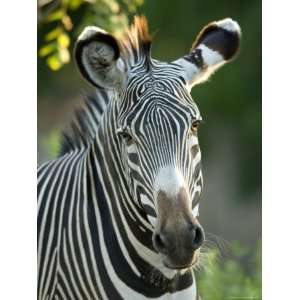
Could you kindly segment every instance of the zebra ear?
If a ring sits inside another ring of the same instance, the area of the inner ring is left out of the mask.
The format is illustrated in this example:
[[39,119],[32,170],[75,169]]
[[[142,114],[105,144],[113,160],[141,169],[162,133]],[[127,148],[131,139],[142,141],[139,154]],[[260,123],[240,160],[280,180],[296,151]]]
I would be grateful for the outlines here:
[[232,60],[238,52],[240,43],[241,31],[238,23],[229,18],[227,18],[222,20],[210,23],[201,30],[192,46],[190,53],[179,59],[176,62],[183,66],[186,79],[190,87],[207,80],[212,73],[226,63]]
[[111,35],[99,28],[92,26],[90,26],[85,28],[79,37],[75,45],[74,51],[74,55],[79,69],[84,78],[93,85],[99,88],[116,88],[124,83],[124,70],[125,66],[120,56],[120,49],[117,40]]

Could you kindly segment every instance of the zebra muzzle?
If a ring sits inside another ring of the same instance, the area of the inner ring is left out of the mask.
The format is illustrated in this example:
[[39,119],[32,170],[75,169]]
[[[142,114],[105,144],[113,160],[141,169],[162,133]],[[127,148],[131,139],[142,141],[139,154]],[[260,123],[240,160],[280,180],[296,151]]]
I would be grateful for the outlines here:
[[192,214],[191,209],[189,208],[186,189],[182,188],[175,199],[171,199],[163,192],[159,192],[157,200],[158,206],[158,220],[156,228],[152,238],[155,250],[163,255],[165,265],[170,268],[175,269],[180,269],[189,267],[196,262],[196,253],[203,243],[205,239],[204,231],[202,227]]

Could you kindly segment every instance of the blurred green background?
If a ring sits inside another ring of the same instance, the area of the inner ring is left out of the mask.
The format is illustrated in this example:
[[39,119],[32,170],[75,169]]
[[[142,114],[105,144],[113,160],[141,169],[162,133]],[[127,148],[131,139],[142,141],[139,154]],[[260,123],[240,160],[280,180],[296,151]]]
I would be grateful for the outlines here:
[[72,46],[80,31],[87,25],[97,25],[118,35],[130,22],[134,14],[144,14],[148,19],[150,30],[153,35],[152,57],[170,62],[187,53],[194,39],[203,26],[214,20],[230,17],[238,21],[242,29],[242,41],[240,53],[237,59],[220,70],[207,82],[193,89],[192,95],[199,107],[205,122],[199,130],[199,137],[203,160],[204,188],[200,213],[202,223],[207,233],[207,238],[210,244],[207,254],[207,262],[200,273],[199,286],[204,300],[218,300],[234,297],[251,297],[258,300],[261,296],[261,263],[260,259],[261,221],[261,2],[257,0],[202,1],[196,0],[184,1],[130,0],[38,0],[38,159],[40,163],[56,156],[59,146],[59,132],[69,124],[74,108],[80,105],[83,95],[91,89],[81,78],[72,59]]

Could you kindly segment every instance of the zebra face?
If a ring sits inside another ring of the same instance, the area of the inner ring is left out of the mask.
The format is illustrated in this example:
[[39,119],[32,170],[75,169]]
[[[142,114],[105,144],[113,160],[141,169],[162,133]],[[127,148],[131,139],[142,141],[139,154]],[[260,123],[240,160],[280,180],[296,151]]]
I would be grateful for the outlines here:
[[120,126],[118,132],[120,136],[123,152],[123,163],[127,172],[132,195],[145,212],[154,229],[153,238],[153,245],[156,251],[162,254],[164,264],[170,268],[180,269],[192,265],[196,258],[195,251],[203,243],[204,233],[197,219],[200,194],[202,189],[201,156],[198,140],[198,128],[202,118],[198,108],[190,96],[188,86],[183,76],[184,72],[183,67],[176,63],[169,64],[151,60],[151,74],[147,71],[140,71],[140,68],[133,69],[133,73],[121,103],[118,122]]
[[145,19],[137,18],[134,25],[120,41],[101,29],[93,27],[86,28],[79,38],[75,50],[75,55],[80,70],[86,79],[96,87],[114,90],[116,95],[115,103],[117,112],[113,132],[119,145],[122,162],[131,196],[142,209],[153,228],[152,240],[154,249],[161,254],[163,262],[170,269],[185,269],[196,263],[198,250],[204,240],[204,232],[198,221],[198,205],[202,188],[201,157],[198,141],[198,128],[202,118],[198,109],[190,95],[190,90],[194,85],[204,81],[217,69],[235,56],[239,48],[240,30],[238,24],[230,19],[226,19],[208,24],[197,36],[190,53],[171,63],[158,62],[150,57],[150,40]]
[[138,204],[142,207],[153,227],[153,248],[162,255],[164,264],[170,268],[177,269],[186,268],[196,261],[196,251],[204,241],[204,232],[197,219],[200,194],[202,189],[201,156],[198,140],[198,128],[202,118],[198,109],[190,95],[185,81],[182,75],[183,70],[180,65],[163,63],[153,60],[151,77],[148,72],[138,72],[132,77],[120,106],[119,127],[118,133],[120,137],[122,148],[123,165],[127,172],[131,193]]

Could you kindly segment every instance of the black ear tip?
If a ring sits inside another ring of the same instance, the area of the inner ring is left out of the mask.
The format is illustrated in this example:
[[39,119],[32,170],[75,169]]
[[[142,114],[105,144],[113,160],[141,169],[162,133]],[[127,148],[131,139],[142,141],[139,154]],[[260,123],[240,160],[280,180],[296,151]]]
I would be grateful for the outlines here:
[[231,60],[238,54],[240,46],[241,34],[241,29],[238,23],[230,18],[227,18],[216,22],[217,26],[222,33],[221,34],[224,41],[223,53],[222,54],[225,60]]
[[241,30],[239,24],[235,21],[229,18],[227,18],[222,20],[208,24],[200,33],[197,38],[193,46],[195,48],[202,44],[217,52],[221,54],[224,60],[227,61],[232,60],[237,54],[239,50],[240,44],[241,34]]
[[240,46],[240,35],[238,32],[234,32],[223,29],[220,29],[223,31],[222,34],[224,37],[224,43],[222,51],[222,55],[226,61],[228,61],[234,59],[237,54],[238,54]]

